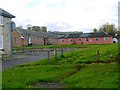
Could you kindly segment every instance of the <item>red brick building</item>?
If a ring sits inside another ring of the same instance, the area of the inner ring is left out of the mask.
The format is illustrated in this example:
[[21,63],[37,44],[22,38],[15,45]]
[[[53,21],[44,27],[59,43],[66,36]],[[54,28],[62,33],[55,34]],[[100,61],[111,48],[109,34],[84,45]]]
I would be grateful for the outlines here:
[[69,34],[63,37],[58,38],[58,43],[59,45],[64,44],[109,44],[113,43],[113,39],[112,36],[111,36],[104,32],[99,32],[95,33],[77,33]]
[[37,32],[29,30],[24,29],[16,28],[17,29],[13,31],[12,34],[12,45],[13,47],[18,46],[22,46],[37,45],[44,45],[53,44],[57,44],[57,35],[53,34],[49,32]]
[[34,32],[29,30],[17,28],[17,29],[12,32],[12,44],[13,48],[15,46],[22,46],[35,45],[45,45],[47,41],[46,40],[46,36],[45,36],[39,32]]

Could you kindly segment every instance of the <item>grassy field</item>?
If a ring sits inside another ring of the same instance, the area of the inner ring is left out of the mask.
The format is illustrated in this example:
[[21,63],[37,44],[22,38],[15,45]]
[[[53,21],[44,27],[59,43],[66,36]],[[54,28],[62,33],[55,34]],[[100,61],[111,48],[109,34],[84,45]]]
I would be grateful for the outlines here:
[[[58,82],[64,84],[66,88],[118,88],[118,63],[116,62],[112,62],[117,60],[118,49],[118,45],[116,44],[113,44],[109,45],[85,45],[85,47],[84,48],[80,48],[77,50],[69,52],[64,53],[64,57],[59,55],[56,60],[54,57],[51,57],[50,61],[52,62],[48,63],[47,59],[31,63],[30,63],[19,65],[13,68],[4,70],[3,73],[3,88],[25,88],[32,85],[33,83],[44,82],[48,83],[51,82]],[[111,63],[96,63],[93,61],[97,61],[96,56],[96,51],[99,50],[100,52],[100,61],[105,61],[103,62],[112,61]],[[87,64],[90,63],[92,64]]]
[[41,48],[39,49],[44,48],[79,48],[87,46],[85,45],[43,45],[39,46],[30,46],[18,47],[14,47],[13,50],[18,50],[23,49],[30,50],[36,48],[37,49]]

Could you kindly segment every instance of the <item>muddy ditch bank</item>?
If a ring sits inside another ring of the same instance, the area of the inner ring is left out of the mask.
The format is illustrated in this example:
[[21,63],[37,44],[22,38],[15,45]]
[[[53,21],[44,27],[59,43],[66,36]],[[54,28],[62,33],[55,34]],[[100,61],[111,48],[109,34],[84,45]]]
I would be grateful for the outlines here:
[[80,69],[84,67],[82,64],[82,66],[78,65],[76,65],[75,69],[76,67],[76,70],[70,73],[65,75],[66,76],[62,76],[62,77],[58,79],[53,81],[54,82],[46,82],[42,80],[38,80],[40,81],[37,83],[35,83],[31,85],[27,85],[28,88],[67,88],[70,86],[66,84],[61,82],[62,81],[66,78],[67,78],[75,74],[80,71]]

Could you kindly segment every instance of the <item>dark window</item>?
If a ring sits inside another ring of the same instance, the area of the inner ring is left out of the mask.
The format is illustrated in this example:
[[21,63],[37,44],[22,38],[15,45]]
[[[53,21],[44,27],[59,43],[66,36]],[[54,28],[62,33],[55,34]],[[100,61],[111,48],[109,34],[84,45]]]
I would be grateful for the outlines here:
[[97,42],[99,38],[97,37],[95,39]]
[[81,38],[78,38],[79,43],[81,40]]
[[72,39],[68,40],[71,42],[72,42]]
[[86,38],[86,41],[89,41],[89,38]]
[[61,42],[64,42],[64,39],[61,39]]

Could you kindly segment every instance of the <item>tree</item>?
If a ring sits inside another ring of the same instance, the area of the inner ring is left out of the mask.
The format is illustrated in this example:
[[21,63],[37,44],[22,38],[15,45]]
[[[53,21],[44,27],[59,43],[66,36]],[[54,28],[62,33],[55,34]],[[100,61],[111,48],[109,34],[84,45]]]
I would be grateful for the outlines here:
[[41,31],[41,30],[40,26],[32,26],[32,30],[37,32]]
[[28,30],[32,30],[32,25],[30,24],[28,24],[27,27]]
[[30,30],[38,32],[47,32],[47,27],[45,26],[40,26],[42,27],[38,26],[33,26],[30,24],[28,24],[27,27],[28,30]]
[[103,24],[99,29],[99,31],[103,31],[109,33],[116,33],[117,29],[114,24],[113,24],[105,23],[107,24]]
[[95,28],[93,28],[93,32],[95,33],[99,31]]
[[47,27],[45,26],[41,26],[41,31],[43,32],[47,32]]

